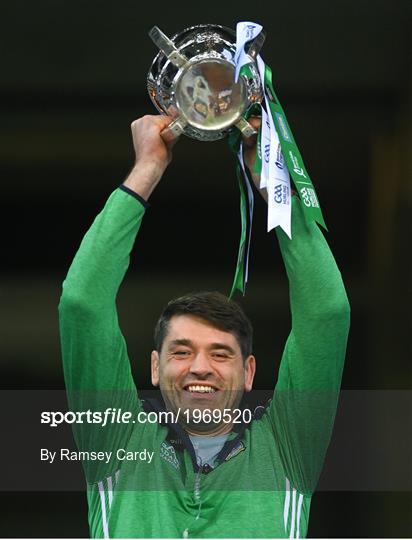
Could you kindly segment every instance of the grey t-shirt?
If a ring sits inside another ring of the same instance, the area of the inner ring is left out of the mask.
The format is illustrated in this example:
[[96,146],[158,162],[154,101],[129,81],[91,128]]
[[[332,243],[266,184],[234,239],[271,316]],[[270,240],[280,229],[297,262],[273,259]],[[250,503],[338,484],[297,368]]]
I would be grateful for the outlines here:
[[226,434],[213,436],[207,436],[189,435],[192,443],[195,450],[196,455],[198,464],[200,466],[207,464],[213,467],[216,457],[222,448],[226,441],[229,434],[227,432]]

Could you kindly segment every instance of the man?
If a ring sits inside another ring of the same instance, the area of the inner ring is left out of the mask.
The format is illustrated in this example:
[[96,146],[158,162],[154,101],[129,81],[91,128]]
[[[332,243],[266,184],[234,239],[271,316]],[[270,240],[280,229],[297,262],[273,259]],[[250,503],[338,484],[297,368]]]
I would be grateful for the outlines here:
[[[70,406],[74,410],[105,410],[109,408],[133,412],[135,421],[107,425],[77,424],[74,430],[77,444],[81,449],[112,452],[108,463],[84,462],[88,485],[89,521],[92,537],[304,537],[307,531],[310,503],[330,437],[338,397],[349,323],[349,306],[339,271],[323,236],[315,224],[306,222],[298,198],[293,197],[292,240],[277,229],[277,236],[289,279],[292,317],[292,329],[284,350],[274,396],[269,405],[252,419],[246,418],[240,404],[243,393],[251,390],[255,371],[250,323],[238,305],[217,293],[195,293],[170,302],[160,318],[155,331],[155,349],[152,353],[152,383],[160,388],[166,411],[175,414],[173,418],[159,418],[163,407],[150,399],[144,404],[138,399],[131,373],[125,342],[118,325],[115,298],[129,263],[129,256],[150,195],[159,182],[170,160],[174,141],[165,142],[160,134],[171,120],[164,117],[146,116],[131,124],[136,158],[135,166],[122,186],[114,192],[86,235],[68,273],[59,307],[64,368]],[[140,412],[159,414],[157,423],[136,421]],[[249,144],[245,151],[245,164],[252,170],[254,147]],[[144,457],[153,451],[151,463]],[[123,459],[125,455],[135,456],[130,460]]]

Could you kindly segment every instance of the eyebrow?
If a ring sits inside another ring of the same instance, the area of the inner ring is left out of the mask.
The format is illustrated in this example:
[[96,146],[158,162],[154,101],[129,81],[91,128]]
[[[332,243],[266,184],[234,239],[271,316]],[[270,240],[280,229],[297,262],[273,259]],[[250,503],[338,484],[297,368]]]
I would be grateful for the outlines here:
[[193,346],[193,342],[191,340],[182,338],[183,339],[176,339],[171,341],[169,345],[169,347],[174,347],[172,346],[180,345]]
[[[209,349],[222,349],[227,351],[232,354],[236,354],[236,351],[230,346],[224,343],[216,342],[209,344]],[[190,346],[194,347],[194,344],[192,340],[184,338],[180,338],[182,339],[177,339],[173,340],[170,342],[169,347],[178,346],[176,345]]]
[[212,343],[210,346],[211,349],[222,349],[227,351],[232,354],[236,354],[235,350],[233,348],[226,344],[217,342],[218,343]]

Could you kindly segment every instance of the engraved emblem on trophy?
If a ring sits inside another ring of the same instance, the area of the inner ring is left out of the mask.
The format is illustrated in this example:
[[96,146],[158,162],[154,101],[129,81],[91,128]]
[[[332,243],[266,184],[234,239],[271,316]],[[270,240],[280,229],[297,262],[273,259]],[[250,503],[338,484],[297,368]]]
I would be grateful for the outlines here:
[[[149,69],[147,81],[148,92],[158,111],[174,118],[168,128],[162,132],[162,137],[175,136],[182,134],[201,141],[213,141],[225,137],[231,129],[237,128],[247,137],[257,133],[244,117],[250,107],[263,99],[259,72],[255,62],[250,63],[246,74],[242,74],[235,83],[235,69],[236,35],[233,30],[219,25],[208,24],[190,27],[169,38],[155,25],[148,34],[160,50]],[[261,32],[255,40],[248,43],[247,54],[255,60],[263,44],[265,32]]]

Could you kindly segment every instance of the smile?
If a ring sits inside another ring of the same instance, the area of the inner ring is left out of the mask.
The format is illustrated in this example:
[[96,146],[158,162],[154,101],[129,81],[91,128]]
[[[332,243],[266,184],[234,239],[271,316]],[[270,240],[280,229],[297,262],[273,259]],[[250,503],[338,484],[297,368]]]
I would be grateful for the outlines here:
[[184,389],[192,393],[194,392],[199,393],[213,393],[216,391],[213,387],[206,385],[189,385]]

